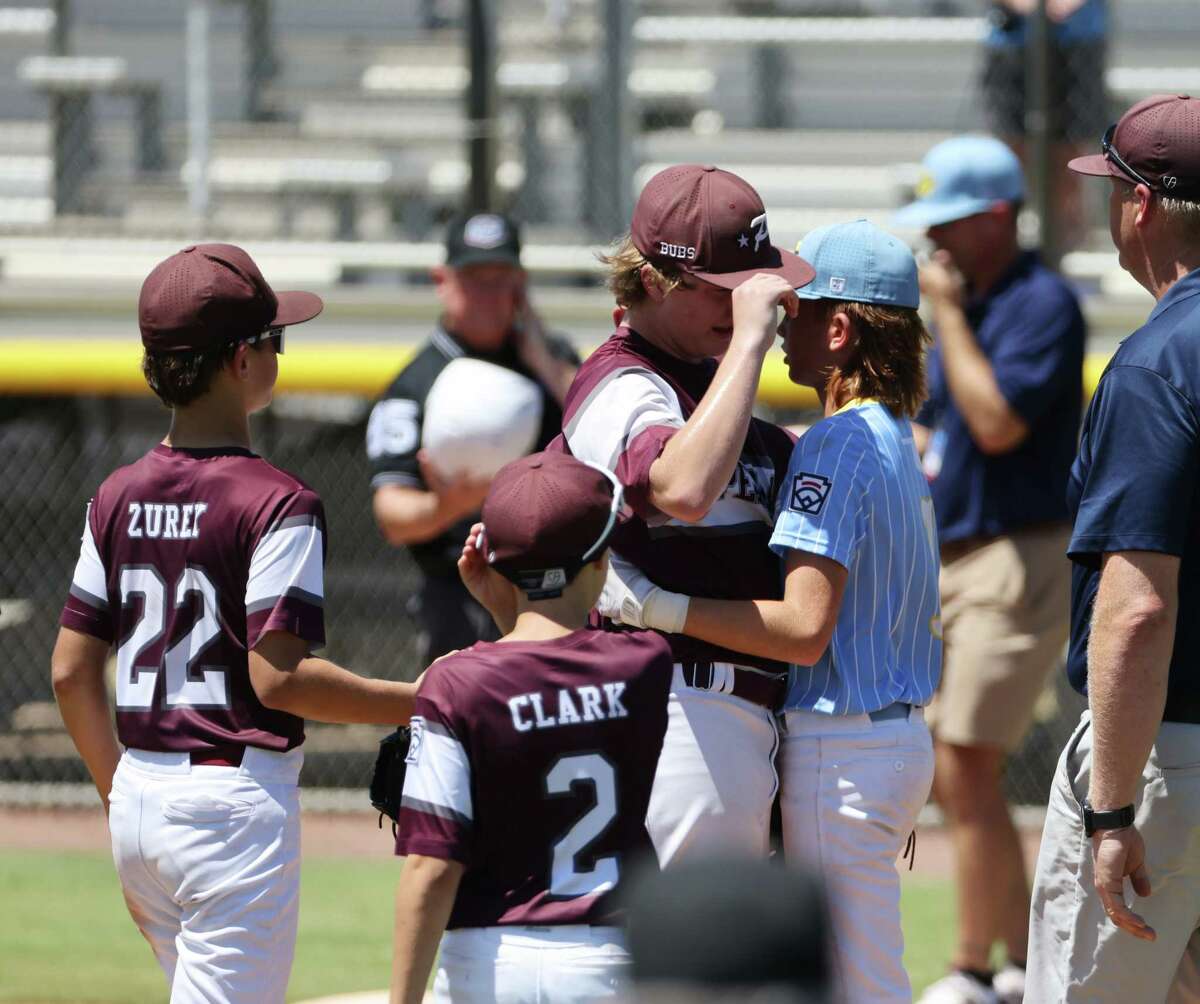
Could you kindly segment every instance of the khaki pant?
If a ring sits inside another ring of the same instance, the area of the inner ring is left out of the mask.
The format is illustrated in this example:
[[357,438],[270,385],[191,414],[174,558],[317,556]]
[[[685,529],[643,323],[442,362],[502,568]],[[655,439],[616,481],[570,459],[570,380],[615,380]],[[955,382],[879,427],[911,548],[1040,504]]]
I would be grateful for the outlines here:
[[1136,824],[1145,842],[1152,895],[1139,899],[1126,882],[1126,900],[1157,932],[1156,940],[1148,943],[1118,929],[1107,917],[1094,887],[1091,842],[1084,834],[1080,804],[1089,787],[1092,746],[1091,712],[1086,712],[1060,759],[1051,791],[1033,891],[1025,1004],[1050,1004],[1108,1002],[1115,1004],[1181,1004],[1200,1001],[1200,800],[1200,725],[1163,723],[1138,786]]
[[960,550],[951,544],[944,548],[940,585],[945,651],[942,681],[927,713],[934,738],[954,745],[998,747],[1009,753],[1018,747],[1031,721],[1034,705],[1051,671],[1059,665],[1069,632],[1070,564],[1065,552],[1069,539],[1069,527],[1056,526],[1024,530]]

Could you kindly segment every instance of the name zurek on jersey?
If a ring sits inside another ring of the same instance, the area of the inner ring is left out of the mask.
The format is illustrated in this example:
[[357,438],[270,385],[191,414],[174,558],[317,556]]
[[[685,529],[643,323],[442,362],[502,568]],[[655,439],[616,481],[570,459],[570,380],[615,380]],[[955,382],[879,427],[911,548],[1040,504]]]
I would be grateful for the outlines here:
[[198,539],[200,535],[200,520],[208,510],[208,504],[204,502],[172,503],[154,503],[131,501],[128,506],[129,520],[126,531],[129,538]]

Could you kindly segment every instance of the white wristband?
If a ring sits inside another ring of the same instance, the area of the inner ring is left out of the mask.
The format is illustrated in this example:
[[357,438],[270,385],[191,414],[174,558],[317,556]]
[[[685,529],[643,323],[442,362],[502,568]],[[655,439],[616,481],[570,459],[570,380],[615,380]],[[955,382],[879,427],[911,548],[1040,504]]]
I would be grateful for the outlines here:
[[646,627],[669,633],[681,633],[685,625],[690,602],[690,596],[661,589],[655,589],[643,600],[642,619]]

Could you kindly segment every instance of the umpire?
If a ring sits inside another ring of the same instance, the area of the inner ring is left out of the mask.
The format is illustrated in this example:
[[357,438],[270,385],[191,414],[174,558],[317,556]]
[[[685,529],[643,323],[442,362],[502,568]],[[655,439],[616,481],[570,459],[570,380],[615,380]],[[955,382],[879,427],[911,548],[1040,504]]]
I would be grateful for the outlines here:
[[426,397],[440,373],[454,359],[467,357],[484,360],[536,380],[543,393],[542,418],[535,449],[540,450],[558,433],[561,423],[561,402],[580,362],[568,340],[546,334],[528,299],[517,224],[504,214],[483,213],[454,218],[446,231],[446,262],[431,273],[443,311],[437,327],[373,408],[367,428],[366,443],[372,478],[374,516],[384,538],[393,545],[408,547],[422,578],[409,603],[420,629],[418,664],[422,668],[446,652],[497,637],[490,616],[470,597],[460,580],[456,565],[464,541],[478,513],[489,484],[487,480],[446,479],[425,462],[420,447]]
[[[1071,161],[1073,171],[1110,179],[1109,221],[1121,265],[1158,301],[1145,325],[1122,342],[1099,383],[1086,417],[1068,491],[1075,522],[1069,552],[1074,563],[1069,678],[1090,704],[1058,763],[1037,867],[1030,932],[1029,1001],[1179,1001],[1200,999],[1200,680],[1196,672],[1200,638],[1200,429],[1200,101],[1183,96],[1154,96],[1136,104],[1103,136],[1102,153]],[[1140,898],[1135,914],[1125,902],[1125,877]]]

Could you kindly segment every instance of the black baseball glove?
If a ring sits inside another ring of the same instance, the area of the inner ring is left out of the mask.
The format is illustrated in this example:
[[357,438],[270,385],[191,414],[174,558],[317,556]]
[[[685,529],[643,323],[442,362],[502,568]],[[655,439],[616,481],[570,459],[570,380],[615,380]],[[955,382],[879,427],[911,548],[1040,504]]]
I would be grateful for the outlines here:
[[392,829],[395,834],[406,773],[406,758],[409,752],[412,733],[410,726],[401,726],[381,740],[369,788],[371,804],[380,813],[379,825],[382,829],[382,820],[385,815],[392,820]]

